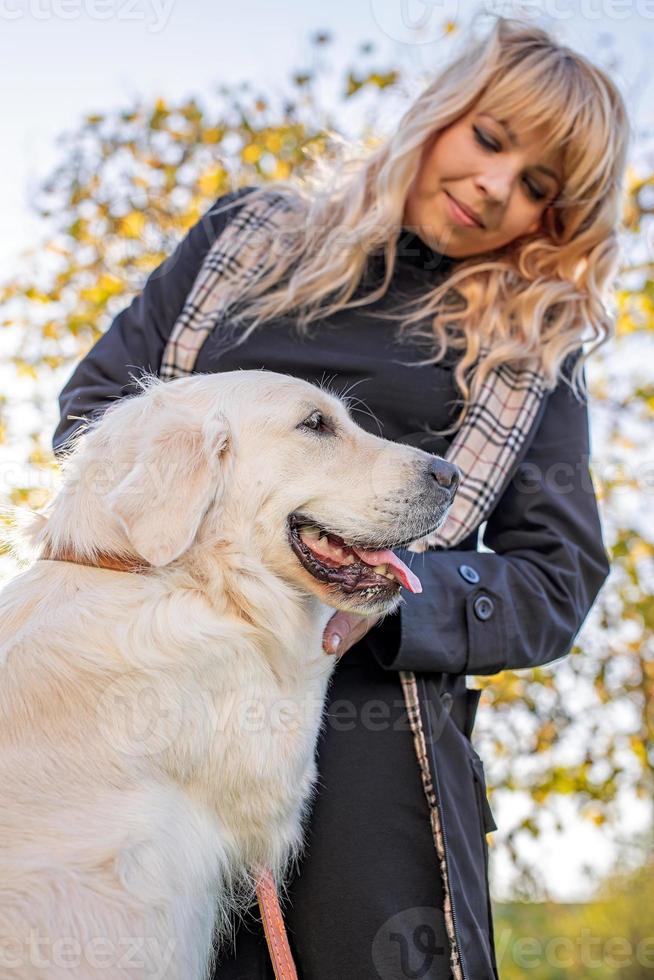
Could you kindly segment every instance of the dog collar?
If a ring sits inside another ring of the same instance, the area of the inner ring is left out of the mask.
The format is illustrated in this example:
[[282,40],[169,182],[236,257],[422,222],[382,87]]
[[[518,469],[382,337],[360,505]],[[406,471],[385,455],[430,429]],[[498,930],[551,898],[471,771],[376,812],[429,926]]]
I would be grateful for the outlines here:
[[73,550],[61,549],[57,553],[46,547],[44,553],[39,556],[39,560],[50,560],[74,563],[95,567],[107,568],[111,570],[137,573],[142,572],[152,567],[150,564],[133,556],[123,556],[106,552],[99,552],[94,560],[77,555]]

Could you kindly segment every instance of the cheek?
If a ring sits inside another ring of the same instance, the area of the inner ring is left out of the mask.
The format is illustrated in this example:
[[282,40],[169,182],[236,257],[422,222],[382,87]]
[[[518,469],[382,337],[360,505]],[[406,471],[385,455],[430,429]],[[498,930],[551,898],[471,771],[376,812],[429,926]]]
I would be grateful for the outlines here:
[[454,180],[466,175],[474,165],[475,159],[474,151],[471,147],[465,131],[460,126],[444,132],[435,143],[425,161],[424,169],[426,178],[432,186],[443,180]]
[[539,225],[544,207],[528,201],[518,189],[515,193],[515,199],[513,203],[508,217],[510,226],[516,230],[516,233],[520,233]]

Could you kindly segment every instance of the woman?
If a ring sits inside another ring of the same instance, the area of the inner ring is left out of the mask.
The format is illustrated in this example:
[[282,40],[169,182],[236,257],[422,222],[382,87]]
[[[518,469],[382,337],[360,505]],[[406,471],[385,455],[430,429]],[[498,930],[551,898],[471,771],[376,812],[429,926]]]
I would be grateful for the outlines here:
[[[486,832],[495,828],[484,788],[483,767],[470,742],[479,691],[466,688],[466,676],[549,663],[567,653],[609,570],[588,470],[587,412],[583,390],[584,341],[601,344],[611,332],[604,297],[615,271],[628,127],[623,101],[606,74],[538,28],[499,17],[487,37],[473,42],[414,100],[391,137],[367,157],[317,169],[305,182],[279,182],[275,188],[294,202],[285,236],[271,240],[263,268],[241,291],[239,311],[216,317],[191,367],[198,373],[262,367],[345,388],[366,399],[358,424],[393,439],[445,454],[494,373],[527,363],[537,364],[544,391],[524,445],[513,446],[515,431],[490,432],[495,452],[511,452],[511,465],[489,510],[480,554],[478,526],[454,547],[426,551],[417,563],[424,594],[407,595],[399,612],[379,622],[338,612],[326,628],[324,650],[340,655],[318,748],[319,781],[302,861],[290,880],[284,906],[290,941],[302,980],[497,977],[487,876]],[[59,397],[63,416],[53,439],[58,452],[82,418],[133,390],[130,375],[137,366],[161,372],[173,333],[193,305],[189,296],[212,246],[243,206],[267,190],[247,188],[219,199],[79,365]],[[215,975],[220,980],[273,976],[256,907],[237,929],[234,951],[223,951]],[[421,725],[408,718],[401,686],[415,672]],[[477,429],[490,424],[479,412]]]

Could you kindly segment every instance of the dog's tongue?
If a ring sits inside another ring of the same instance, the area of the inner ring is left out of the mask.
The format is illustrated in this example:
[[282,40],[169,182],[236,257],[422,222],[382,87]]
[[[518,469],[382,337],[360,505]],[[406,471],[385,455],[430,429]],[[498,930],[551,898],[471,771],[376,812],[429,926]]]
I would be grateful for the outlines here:
[[387,565],[399,582],[412,593],[422,593],[421,583],[418,578],[392,550],[386,549],[376,551],[360,549],[352,546],[351,550],[366,564],[370,566]]

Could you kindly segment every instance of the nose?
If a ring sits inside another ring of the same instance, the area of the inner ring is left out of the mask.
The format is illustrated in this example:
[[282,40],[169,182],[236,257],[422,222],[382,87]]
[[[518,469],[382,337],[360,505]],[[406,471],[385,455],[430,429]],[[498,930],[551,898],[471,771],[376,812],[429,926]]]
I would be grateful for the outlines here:
[[488,169],[478,176],[477,181],[478,187],[483,190],[484,196],[488,198],[488,202],[505,206],[510,198],[513,184],[515,176],[509,166],[498,166],[495,170]]
[[429,473],[443,489],[449,489],[453,496],[458,487],[461,475],[458,467],[442,458],[435,458],[429,462]]

